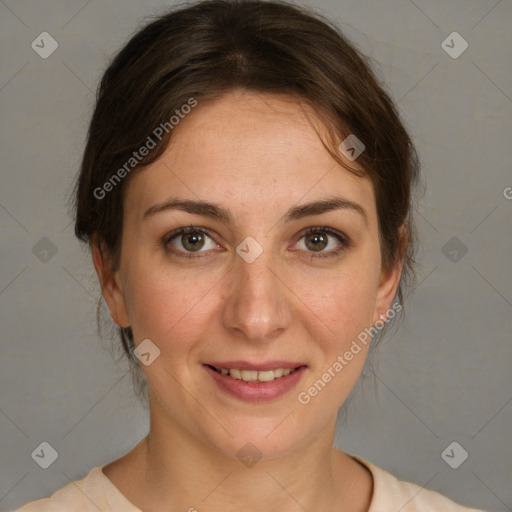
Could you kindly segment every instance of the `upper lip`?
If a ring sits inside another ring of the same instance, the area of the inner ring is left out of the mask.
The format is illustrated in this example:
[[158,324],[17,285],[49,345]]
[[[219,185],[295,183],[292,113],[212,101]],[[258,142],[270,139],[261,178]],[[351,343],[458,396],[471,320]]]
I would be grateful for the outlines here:
[[253,363],[241,360],[237,360],[235,361],[213,362],[204,363],[219,369],[221,368],[228,369],[251,370],[256,371],[266,371],[280,368],[287,369],[294,369],[303,366],[307,366],[303,363],[278,360],[274,361],[268,361],[260,363]]

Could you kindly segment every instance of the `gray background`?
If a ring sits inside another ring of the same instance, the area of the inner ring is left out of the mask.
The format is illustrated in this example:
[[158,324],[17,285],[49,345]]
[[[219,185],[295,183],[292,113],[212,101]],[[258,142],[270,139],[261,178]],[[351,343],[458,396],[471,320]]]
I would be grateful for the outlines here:
[[[339,425],[336,444],[348,452],[362,456],[399,477],[438,491],[466,505],[496,511],[512,510],[510,426],[512,422],[511,352],[512,276],[510,261],[512,242],[512,188],[512,90],[510,60],[512,45],[512,3],[508,0],[392,0],[356,1],[317,0],[309,3],[341,24],[346,34],[380,65],[376,69],[397,102],[419,149],[427,191],[420,203],[417,221],[421,241],[420,258],[422,263],[417,288],[407,304],[406,318],[395,336],[382,343],[375,356],[376,387],[369,378],[355,398],[345,425]],[[1,339],[0,392],[0,509],[9,510],[48,494],[128,451],[148,432],[147,412],[134,397],[126,366],[115,364],[95,333],[95,305],[99,292],[89,255],[75,240],[66,201],[78,168],[97,83],[109,57],[149,15],[157,14],[168,2],[136,0],[82,1],[0,0],[2,50],[0,80],[2,169],[0,197],[1,255],[0,292]],[[459,32],[470,46],[457,60],[449,56],[440,45],[453,30]],[[42,31],[48,31],[60,46],[48,59],[42,59],[30,46]],[[36,464],[30,454],[45,440],[60,456],[46,471]],[[458,469],[450,468],[440,454],[455,440],[470,454]],[[460,247],[444,246],[455,236]]]

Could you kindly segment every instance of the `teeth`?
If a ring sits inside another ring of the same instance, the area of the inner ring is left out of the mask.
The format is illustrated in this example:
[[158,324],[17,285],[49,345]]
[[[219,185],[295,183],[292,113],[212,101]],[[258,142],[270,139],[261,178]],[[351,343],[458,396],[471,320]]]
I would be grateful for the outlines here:
[[271,381],[275,379],[275,371],[273,370],[267,370],[269,371],[264,371],[254,372],[256,375],[258,380],[260,381],[267,382]]
[[234,378],[238,380],[242,379],[241,378],[241,371],[236,369],[231,369],[233,370],[229,370],[229,375]]
[[232,369],[220,368],[220,373],[223,375],[228,375],[235,379],[250,382],[258,381],[263,382],[269,382],[281,377],[288,375],[296,370],[288,368],[286,369],[280,368],[272,370],[261,371],[247,370]]

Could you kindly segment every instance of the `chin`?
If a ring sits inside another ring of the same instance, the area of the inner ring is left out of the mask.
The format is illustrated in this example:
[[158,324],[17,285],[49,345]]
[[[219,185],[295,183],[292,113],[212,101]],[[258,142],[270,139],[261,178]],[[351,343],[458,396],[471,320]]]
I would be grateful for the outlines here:
[[[307,444],[308,430],[302,421],[301,431],[293,420],[294,414],[289,413],[294,409],[290,409],[279,418],[261,418],[256,417],[250,418],[243,418],[224,423],[225,431],[221,426],[214,431],[205,432],[208,443],[224,456],[244,462],[248,467],[258,461],[275,459],[286,455],[298,448],[303,444]],[[207,426],[211,429],[211,424]]]

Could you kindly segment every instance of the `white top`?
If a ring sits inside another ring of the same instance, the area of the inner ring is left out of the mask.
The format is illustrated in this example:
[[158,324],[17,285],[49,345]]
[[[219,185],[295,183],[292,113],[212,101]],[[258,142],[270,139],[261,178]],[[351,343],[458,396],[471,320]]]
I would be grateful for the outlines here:
[[[50,497],[30,502],[14,512],[97,512],[142,512],[139,508],[135,507],[113,484],[102,471],[102,466],[97,466],[92,469],[84,479],[75,481],[58,490]],[[388,472],[359,457],[352,455],[350,456],[367,467],[371,472],[374,482],[373,495],[368,512],[485,512],[480,510],[464,507],[436,492],[406,481],[401,481]]]

